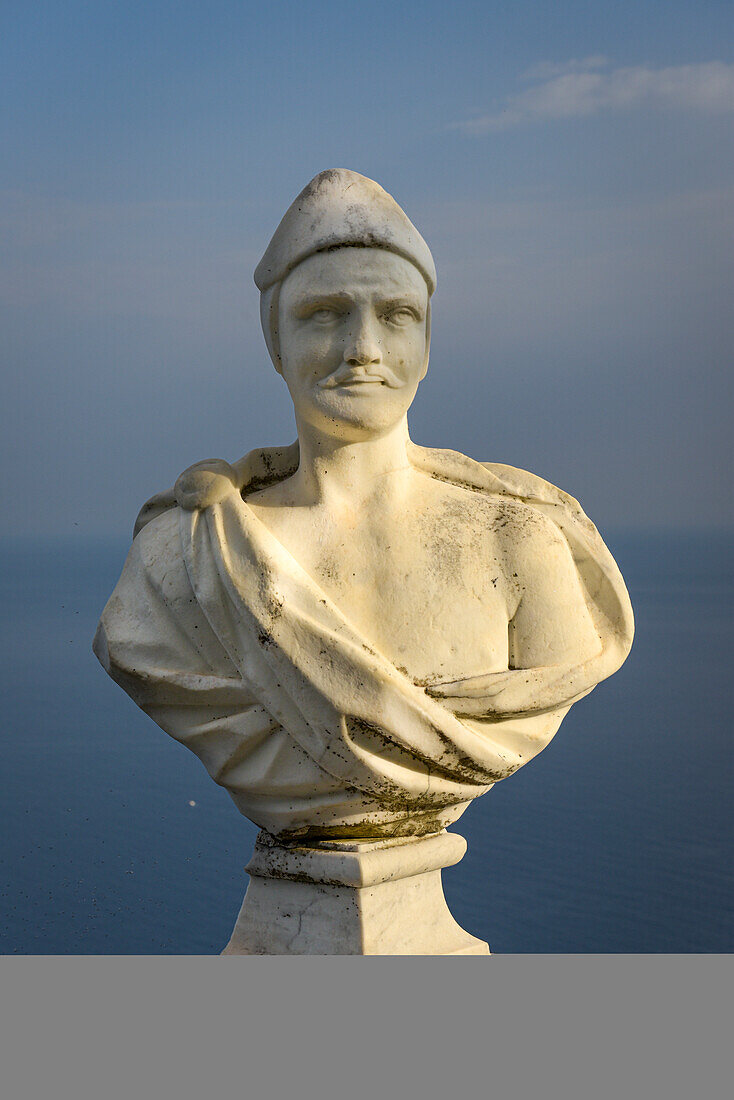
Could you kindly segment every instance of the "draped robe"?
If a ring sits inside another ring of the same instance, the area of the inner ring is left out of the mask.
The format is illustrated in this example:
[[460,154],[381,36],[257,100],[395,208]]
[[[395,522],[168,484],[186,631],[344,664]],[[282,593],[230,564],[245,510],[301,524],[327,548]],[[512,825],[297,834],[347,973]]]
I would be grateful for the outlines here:
[[[141,512],[123,574],[101,617],[94,650],[107,671],[158,725],[197,754],[213,778],[228,790],[241,812],[275,836],[392,836],[435,831],[458,817],[469,802],[531,759],[550,741],[572,701],[520,717],[459,717],[398,669],[371,645],[247,505],[247,494],[292,474],[298,466],[298,446],[254,451],[235,465],[232,491],[205,507],[192,500],[184,473],[174,489],[151,499]],[[425,449],[409,444],[411,464],[431,476],[490,496],[519,501],[549,516],[567,541],[602,648],[598,680],[614,672],[626,657],[632,639],[632,614],[622,577],[600,537],[575,500],[536,476],[507,466],[477,463],[458,453]]]

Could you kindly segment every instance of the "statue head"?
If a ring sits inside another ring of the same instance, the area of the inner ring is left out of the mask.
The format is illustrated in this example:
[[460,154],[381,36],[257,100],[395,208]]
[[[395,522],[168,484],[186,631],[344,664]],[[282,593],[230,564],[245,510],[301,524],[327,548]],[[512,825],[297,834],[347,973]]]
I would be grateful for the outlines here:
[[373,181],[348,170],[330,170],[317,175],[287,210],[254,274],[261,293],[261,321],[270,356],[289,387],[298,419],[330,434],[359,438],[383,432],[403,418],[427,369],[430,337],[430,297],[435,287],[435,266],[426,243],[393,198]]

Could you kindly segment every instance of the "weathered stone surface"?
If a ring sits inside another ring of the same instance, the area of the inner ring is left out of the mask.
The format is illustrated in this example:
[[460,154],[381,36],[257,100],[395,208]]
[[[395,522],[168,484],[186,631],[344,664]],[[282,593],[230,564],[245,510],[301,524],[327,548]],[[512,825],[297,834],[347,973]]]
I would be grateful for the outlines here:
[[446,904],[441,883],[441,868],[459,862],[467,847],[462,837],[444,832],[427,837],[393,841],[363,842],[321,842],[314,846],[284,846],[262,832],[247,870],[251,877],[239,918],[224,954],[341,954],[348,955],[489,954],[488,945],[465,932],[453,919]]
[[[632,642],[633,620],[625,583],[596,529],[571,497],[529,472],[417,446],[408,437],[407,412],[427,369],[435,269],[426,243],[394,200],[375,183],[346,170],[331,170],[312,181],[285,215],[257,271],[265,343],[293,401],[299,440],[291,446],[254,450],[233,464],[218,459],[197,463],[142,509],[124,572],[101,618],[94,649],[107,671],[163,729],[193,750],[245,814],[278,840],[309,844],[432,836],[459,817],[471,801],[522,766],[549,743],[570,706],[621,665]],[[368,908],[386,900],[435,889],[435,870],[417,876],[350,886]],[[295,891],[284,880],[258,877],[250,899]]]

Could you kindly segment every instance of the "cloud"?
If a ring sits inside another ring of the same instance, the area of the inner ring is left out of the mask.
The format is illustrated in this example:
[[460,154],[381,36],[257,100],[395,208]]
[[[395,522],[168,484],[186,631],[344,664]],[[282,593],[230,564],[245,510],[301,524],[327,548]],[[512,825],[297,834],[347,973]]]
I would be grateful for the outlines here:
[[531,70],[525,77],[539,82],[519,93],[508,97],[502,107],[491,113],[458,123],[456,127],[473,136],[526,124],[570,118],[589,117],[608,111],[620,111],[643,107],[689,109],[710,113],[734,112],[734,65],[716,61],[655,69],[643,66],[607,69],[604,57],[596,56],[560,65],[543,63]]
[[593,55],[582,59],[572,59],[563,63],[547,62],[541,62],[533,66],[522,75],[524,80],[546,80],[571,73],[584,72],[609,66],[609,60],[602,55]]

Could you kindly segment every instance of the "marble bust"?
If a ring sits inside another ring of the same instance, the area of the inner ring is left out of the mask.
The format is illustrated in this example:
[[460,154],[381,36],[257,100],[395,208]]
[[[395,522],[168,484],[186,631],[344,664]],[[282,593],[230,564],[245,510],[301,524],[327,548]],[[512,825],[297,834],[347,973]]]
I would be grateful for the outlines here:
[[226,788],[240,810],[280,845],[317,846],[327,841],[371,843],[438,835],[476,799],[547,746],[571,706],[622,665],[632,642],[633,618],[625,586],[611,555],[575,500],[528,471],[417,446],[408,435],[407,413],[428,366],[434,264],[426,243],[393,198],[376,183],[348,170],[329,170],[312,179],[285,214],[255,272],[266,344],[294,404],[298,440],[290,446],[253,449],[240,461],[206,460],[185,470],[172,490],[159,494],[143,506],[123,574],[101,618],[94,650],[108,673],[158,725],[197,754],[215,781]]

